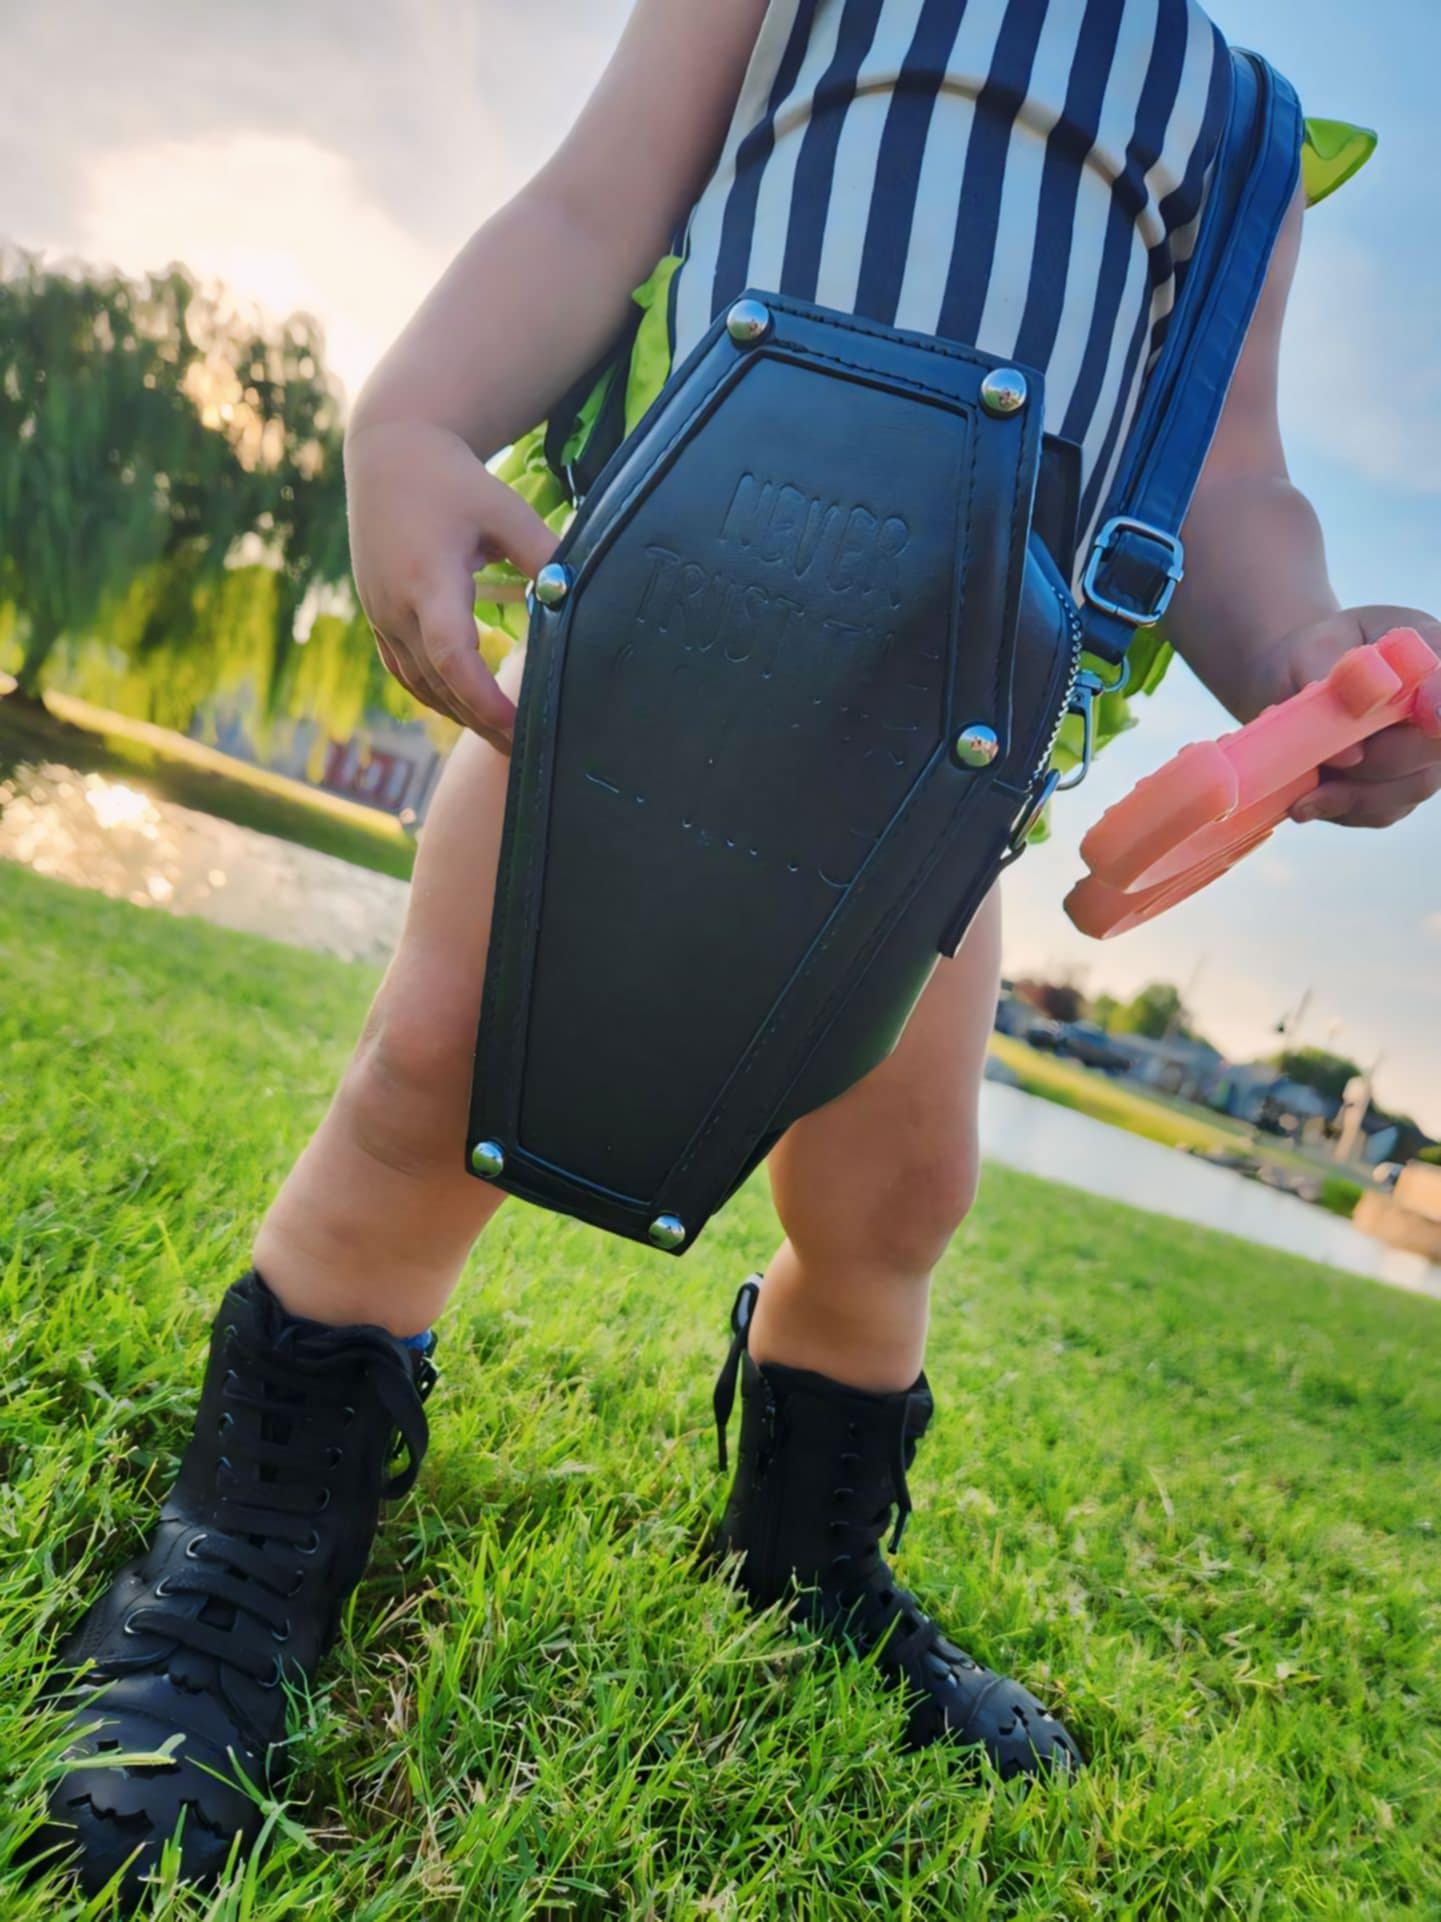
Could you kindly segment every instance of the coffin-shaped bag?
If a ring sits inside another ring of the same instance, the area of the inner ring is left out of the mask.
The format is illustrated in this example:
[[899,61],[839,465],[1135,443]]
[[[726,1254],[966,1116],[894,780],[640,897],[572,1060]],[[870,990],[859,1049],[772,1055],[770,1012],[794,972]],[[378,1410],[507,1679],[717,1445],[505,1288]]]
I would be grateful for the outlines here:
[[552,564],[537,578],[510,780],[466,1150],[471,1171],[525,1198],[678,1253],[795,1119],[842,1092],[886,1057],[940,955],[954,952],[978,906],[1056,786],[1051,749],[1066,713],[1086,710],[1101,684],[1081,657],[1119,664],[1135,629],[1158,619],[1180,574],[1180,529],[1298,173],[1302,123],[1291,89],[1252,55],[1235,56],[1232,111],[1197,247],[1076,603],[1053,555],[1067,561],[1074,460],[1044,437],[1041,377],[968,348],[752,289],[723,314],[598,478]]

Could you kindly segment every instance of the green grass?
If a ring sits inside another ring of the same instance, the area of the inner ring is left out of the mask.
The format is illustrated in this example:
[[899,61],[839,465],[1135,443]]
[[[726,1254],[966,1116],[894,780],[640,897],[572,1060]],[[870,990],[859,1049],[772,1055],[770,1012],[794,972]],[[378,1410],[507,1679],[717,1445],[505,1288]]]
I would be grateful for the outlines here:
[[1321,1206],[1349,1218],[1364,1189],[1362,1184],[1232,1119],[1174,1097],[1115,1081],[1076,1062],[1041,1052],[1013,1037],[994,1034],[990,1050],[1011,1070],[1024,1090],[1167,1146],[1245,1154],[1275,1166],[1323,1177]]
[[[732,1289],[775,1234],[763,1192],[752,1187],[679,1264],[514,1207],[503,1215],[444,1325],[432,1454],[417,1492],[393,1514],[298,1746],[305,1772],[273,1853],[217,1897],[159,1892],[153,1913],[170,1918],[731,1918],[1370,1918],[1441,1915],[1441,1317],[1435,1304],[993,1170],[979,1211],[942,1269],[930,1368],[941,1410],[912,1480],[919,1506],[901,1565],[953,1632],[1055,1698],[1095,1758],[1078,1784],[1024,1788],[970,1775],[950,1752],[896,1755],[897,1708],[865,1668],[835,1660],[778,1619],[751,1620],[725,1586],[697,1577],[693,1553],[720,1498],[707,1400]],[[73,892],[0,866],[0,1752],[0,1915],[8,1922],[75,1922],[88,1911],[57,1882],[28,1886],[7,1863],[36,1818],[54,1734],[34,1707],[38,1674],[60,1630],[146,1530],[188,1427],[208,1314],[242,1263],[254,1215],[319,1113],[372,984],[366,971]]]
[[239,761],[194,740],[58,693],[48,695],[48,714],[0,697],[0,779],[17,764],[28,761],[56,761],[75,768],[123,778],[165,800],[401,878],[410,876],[415,846],[396,820],[380,811]]

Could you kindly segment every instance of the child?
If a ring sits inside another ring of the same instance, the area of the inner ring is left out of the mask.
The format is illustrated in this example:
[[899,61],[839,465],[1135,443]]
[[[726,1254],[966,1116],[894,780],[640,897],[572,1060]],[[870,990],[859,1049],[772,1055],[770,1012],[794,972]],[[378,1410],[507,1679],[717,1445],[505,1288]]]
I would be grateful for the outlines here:
[[[483,464],[553,408],[624,330],[634,286],[650,283],[631,379],[641,396],[747,284],[975,345],[1044,372],[1048,431],[1080,447],[1083,529],[1094,525],[1189,253],[1227,103],[1228,51],[1195,0],[640,0],[611,67],[558,154],[464,249],[362,394],[346,442],[355,574],[385,662],[414,695],[464,725],[423,836],[404,936],[333,1105],[260,1228],[251,1271],[221,1303],[195,1433],[149,1548],[92,1608],[67,1654],[96,1668],[75,1686],[76,1766],[56,1785],[53,1833],[95,1889],[128,1858],[134,1887],[183,1812],[186,1870],[212,1874],[260,1815],[235,1779],[278,1781],[286,1681],[313,1673],[365,1564],[381,1499],[408,1488],[424,1455],[431,1327],[501,1196],[459,1168],[519,670],[514,659],[493,679],[477,648],[474,575],[502,558],[532,577],[553,551],[553,529]],[[1078,1745],[1030,1694],[963,1655],[891,1576],[880,1549],[932,1404],[922,1371],[930,1276],[975,1194],[977,1094],[999,977],[999,902],[991,898],[955,958],[937,968],[892,1056],[848,1092],[793,1126],[768,1161],[785,1241],[741,1299],[718,1406],[742,1386],[741,1462],[720,1534],[757,1606],[790,1596],[818,1628],[871,1651],[905,1698],[907,1742],[977,1744],[1005,1774],[1080,1766]],[[1287,224],[1186,530],[1189,572],[1169,627],[1176,646],[1237,717],[1249,718],[1397,622],[1440,632],[1412,608],[1337,609],[1314,512],[1288,481],[1275,412],[1279,332],[1302,227],[1299,199]],[[1297,811],[1361,827],[1394,822],[1441,786],[1441,755],[1418,732],[1381,738]],[[142,1774],[82,1765],[104,1747],[152,1751],[179,1734],[171,1768]],[[408,1463],[386,1479],[396,1430]]]

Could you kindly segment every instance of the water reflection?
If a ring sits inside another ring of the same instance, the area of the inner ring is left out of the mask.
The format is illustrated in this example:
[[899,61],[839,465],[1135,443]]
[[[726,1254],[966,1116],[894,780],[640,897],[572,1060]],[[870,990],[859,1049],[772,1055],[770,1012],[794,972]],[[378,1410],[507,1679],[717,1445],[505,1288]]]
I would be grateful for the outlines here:
[[46,762],[18,765],[0,779],[0,857],[16,861],[38,873],[145,906],[203,918],[233,929],[265,935],[347,959],[379,962],[388,958],[399,935],[407,889],[402,881],[160,799],[108,775]]

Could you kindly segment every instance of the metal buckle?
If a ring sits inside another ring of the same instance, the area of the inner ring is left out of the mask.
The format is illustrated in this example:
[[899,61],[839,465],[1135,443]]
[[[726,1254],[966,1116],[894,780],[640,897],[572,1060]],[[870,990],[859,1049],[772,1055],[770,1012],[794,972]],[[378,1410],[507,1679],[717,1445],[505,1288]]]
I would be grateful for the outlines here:
[[1125,682],[1125,663],[1118,683],[1108,684],[1097,674],[1090,670],[1083,670],[1078,674],[1067,713],[1079,715],[1083,721],[1082,757],[1079,766],[1057,781],[1055,793],[1068,793],[1080,787],[1086,779],[1094,762],[1096,742],[1096,704],[1103,695]]
[[[1081,585],[1083,596],[1090,605],[1136,628],[1151,628],[1164,617],[1184,573],[1184,549],[1179,537],[1130,516],[1118,515],[1106,522],[1096,539],[1086,565]],[[1168,556],[1167,580],[1152,611],[1139,611],[1114,599],[1098,586],[1101,572],[1122,534],[1135,534],[1165,549]]]
[[1000,864],[1002,871],[1014,863],[1024,851],[1030,835],[1062,783],[1058,771],[1051,769],[1033,800],[1017,819],[1007,850]]

